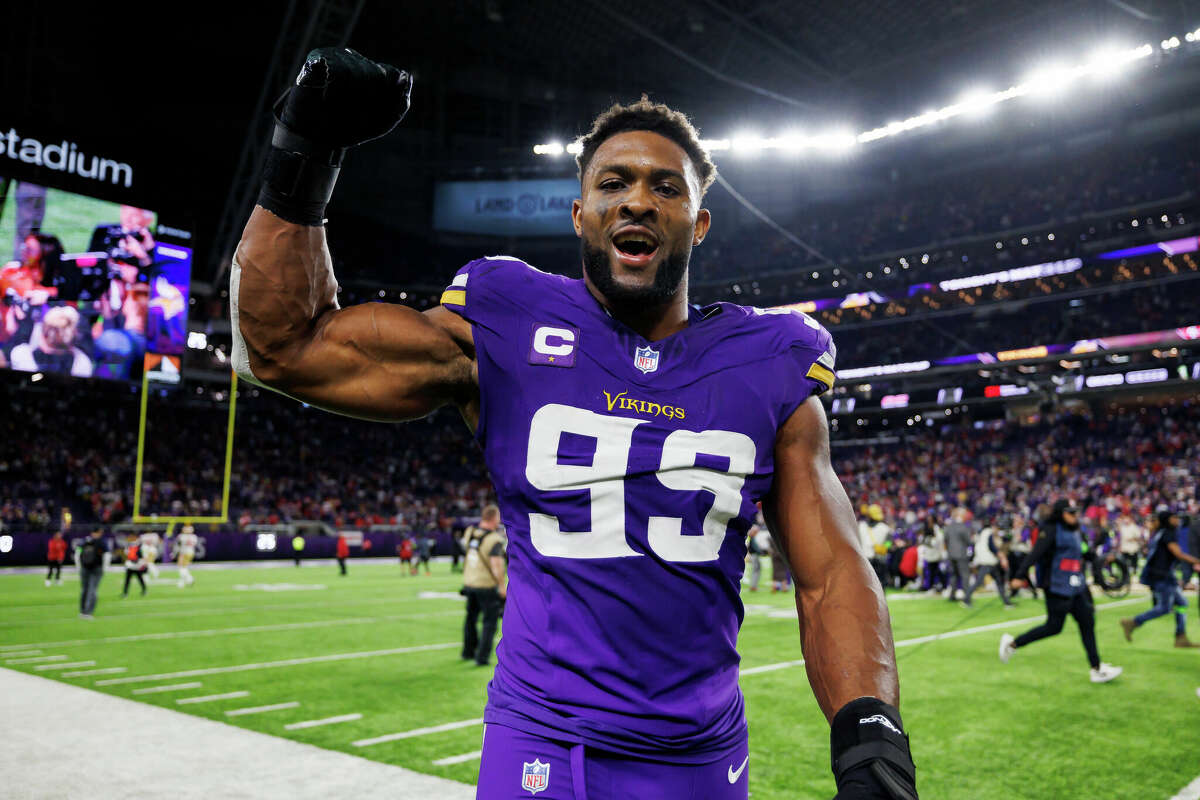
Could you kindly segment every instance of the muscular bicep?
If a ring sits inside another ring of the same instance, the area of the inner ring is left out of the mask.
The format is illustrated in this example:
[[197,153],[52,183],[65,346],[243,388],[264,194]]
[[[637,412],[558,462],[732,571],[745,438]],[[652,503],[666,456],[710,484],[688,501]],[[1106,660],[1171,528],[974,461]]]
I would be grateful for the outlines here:
[[364,418],[395,421],[419,418],[442,406],[453,403],[466,413],[477,404],[475,361],[440,323],[446,321],[404,306],[370,302],[330,312],[315,324],[313,333],[295,355],[294,367],[272,387],[313,405],[336,412]]
[[889,615],[880,585],[859,547],[853,508],[831,465],[827,422],[820,401],[813,397],[800,406],[778,432],[775,453],[775,481],[762,507],[772,534],[796,580],[796,604],[806,668],[815,696],[828,718],[850,700],[863,696],[874,696],[897,705],[898,687]]
[[339,308],[337,289],[323,228],[289,223],[260,208],[254,209],[234,258],[230,281],[235,370],[258,383],[327,410],[364,418],[394,421],[419,417],[452,402],[470,416],[476,402],[477,386],[469,323],[443,310],[424,314],[408,307],[378,303]]

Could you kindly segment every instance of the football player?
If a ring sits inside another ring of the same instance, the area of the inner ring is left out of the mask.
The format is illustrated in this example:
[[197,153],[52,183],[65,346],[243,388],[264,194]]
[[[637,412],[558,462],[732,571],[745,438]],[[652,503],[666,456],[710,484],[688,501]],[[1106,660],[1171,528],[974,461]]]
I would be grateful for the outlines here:
[[139,540],[148,575],[153,579],[157,579],[158,575],[158,570],[156,564],[162,542],[160,535],[154,531],[149,531],[140,535]]
[[185,523],[176,539],[177,560],[179,567],[179,576],[178,583],[179,589],[191,585],[194,581],[189,568],[195,557],[198,538],[192,525]]
[[233,259],[230,289],[235,368],[243,378],[333,412],[379,420],[410,420],[449,404],[456,406],[483,446],[509,538],[508,608],[489,694],[478,797],[665,797],[745,800],[748,794],[748,738],[735,644],[743,612],[739,594],[747,534],[761,500],[769,528],[795,576],[800,632],[810,684],[831,725],[832,766],[840,798],[916,798],[915,773],[899,711],[893,640],[882,589],[857,544],[853,508],[830,465],[827,421],[817,395],[833,386],[835,351],[828,332],[807,316],[718,303],[697,309],[687,302],[690,249],[702,243],[712,221],[701,201],[716,172],[686,116],[649,100],[609,109],[596,120],[577,159],[582,189],[571,216],[582,246],[583,280],[566,279],[507,256],[483,258],[464,265],[431,312],[374,302],[340,309],[322,220],[346,149],[389,132],[408,109],[409,75],[344,48],[313,50],[281,104],[259,198]]

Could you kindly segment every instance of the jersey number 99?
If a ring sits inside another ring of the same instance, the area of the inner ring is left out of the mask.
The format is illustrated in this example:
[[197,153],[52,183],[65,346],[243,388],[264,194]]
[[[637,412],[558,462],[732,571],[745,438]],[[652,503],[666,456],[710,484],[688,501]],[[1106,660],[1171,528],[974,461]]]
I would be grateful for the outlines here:
[[[534,488],[547,492],[587,490],[590,494],[592,530],[563,531],[558,517],[542,513],[530,513],[530,541],[541,555],[576,559],[630,557],[642,555],[631,548],[625,534],[625,480],[633,433],[643,420],[609,416],[561,404],[547,404],[536,411],[531,421],[525,476]],[[730,521],[738,515],[743,500],[741,492],[746,476],[753,472],[756,456],[754,441],[742,433],[718,430],[695,431],[675,430],[664,441],[656,478],[667,489],[681,491],[709,491],[715,498],[704,517],[699,535],[683,533],[684,518],[671,516],[650,516],[647,523],[648,543],[655,553],[666,561],[699,562],[716,560]],[[595,439],[596,445],[591,464],[561,464],[558,457],[560,440],[564,432]],[[728,459],[729,466],[726,472],[695,466],[696,456],[701,454]]]

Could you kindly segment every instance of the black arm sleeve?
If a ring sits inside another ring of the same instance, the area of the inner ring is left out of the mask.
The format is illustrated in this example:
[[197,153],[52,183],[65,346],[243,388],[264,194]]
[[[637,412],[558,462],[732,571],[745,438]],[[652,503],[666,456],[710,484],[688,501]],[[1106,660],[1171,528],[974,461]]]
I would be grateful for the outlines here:
[[1033,549],[1026,555],[1015,574],[1019,576],[1026,575],[1029,569],[1040,562],[1049,555],[1051,548],[1051,542],[1052,538],[1047,531],[1042,530]]

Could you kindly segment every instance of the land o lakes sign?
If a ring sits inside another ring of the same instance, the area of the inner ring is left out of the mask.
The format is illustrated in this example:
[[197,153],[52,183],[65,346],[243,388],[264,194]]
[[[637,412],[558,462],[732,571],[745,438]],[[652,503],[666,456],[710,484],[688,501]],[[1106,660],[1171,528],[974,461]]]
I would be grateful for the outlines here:
[[436,184],[434,202],[434,228],[438,231],[509,236],[542,236],[573,235],[570,213],[573,200],[579,197],[579,183],[574,179],[549,180],[445,182]]

